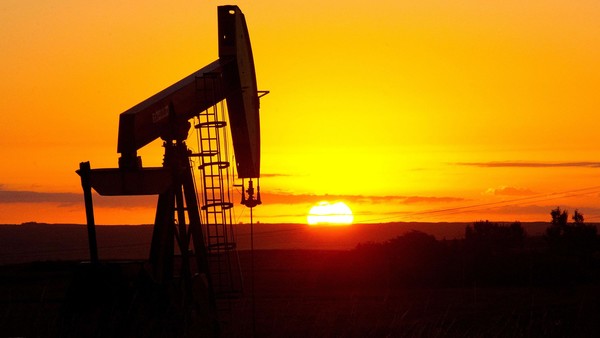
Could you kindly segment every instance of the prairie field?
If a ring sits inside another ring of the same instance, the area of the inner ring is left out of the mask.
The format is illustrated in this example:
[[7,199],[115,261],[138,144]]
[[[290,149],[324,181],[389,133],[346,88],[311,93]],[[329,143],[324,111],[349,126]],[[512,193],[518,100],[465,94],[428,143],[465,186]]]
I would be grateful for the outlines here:
[[[468,270],[468,264],[450,258],[439,263],[440,256],[420,257],[418,251],[398,251],[391,260],[375,255],[377,245],[340,249],[264,249],[259,241],[259,250],[239,250],[240,264],[244,280],[244,292],[240,298],[228,300],[224,310],[219,311],[220,335],[224,337],[538,337],[594,337],[600,335],[600,288],[597,259],[590,262],[591,272],[582,268],[577,278],[548,279],[555,267],[563,270],[576,260],[564,260],[561,266],[549,264],[546,255],[525,250],[521,256],[508,252],[506,260],[497,260],[480,270]],[[4,245],[0,257],[3,263],[0,267],[0,336],[76,336],[71,332],[81,332],[81,327],[102,327],[102,320],[110,321],[122,313],[122,309],[89,323],[65,322],[64,314],[70,288],[87,255],[86,232],[81,226],[56,227],[49,234],[32,238],[6,227],[0,240],[13,246]],[[142,269],[151,234],[150,227],[99,228],[99,242],[109,243],[100,247],[100,256],[115,265],[128,264],[128,269]],[[138,317],[121,325],[132,325],[125,336],[172,336],[174,331],[154,332],[148,317]],[[103,283],[90,283],[88,292],[102,294]],[[115,328],[86,332],[98,336],[111,336]],[[514,283],[497,279],[505,270],[513,273]],[[437,243],[445,243],[454,248],[454,240],[431,240]],[[7,248],[22,250],[20,255],[11,255]],[[281,237],[294,231],[272,232]],[[24,240],[31,245],[26,251],[21,247]],[[123,269],[130,276],[136,275]]]

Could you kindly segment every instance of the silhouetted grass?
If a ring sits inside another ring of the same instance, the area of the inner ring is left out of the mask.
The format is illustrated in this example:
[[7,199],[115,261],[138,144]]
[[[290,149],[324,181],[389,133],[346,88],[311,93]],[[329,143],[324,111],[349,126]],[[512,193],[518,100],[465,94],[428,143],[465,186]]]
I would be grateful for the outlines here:
[[[249,337],[254,325],[258,337],[566,337],[591,337],[600,335],[600,268],[598,252],[554,250],[543,237],[526,237],[518,246],[504,230],[490,230],[504,238],[503,245],[489,245],[490,237],[471,237],[484,242],[470,242],[463,240],[437,240],[432,236],[414,231],[380,243],[364,243],[351,250],[330,251],[308,250],[259,250],[255,252],[254,278],[249,270],[250,252],[241,250],[240,257],[245,278],[246,294],[234,302],[229,319],[222,327],[224,337]],[[88,295],[85,288],[68,296],[78,265],[73,262],[42,262],[0,267],[0,336],[52,336],[62,333],[72,336],[82,332],[124,333],[128,336],[182,335],[180,316],[172,312],[166,318],[146,309],[162,299],[159,290],[151,287],[143,292],[129,282],[139,280],[134,274],[104,283],[83,282],[95,293],[107,284],[105,306],[99,310],[103,317],[94,317],[94,309],[80,317],[76,309],[84,309]],[[73,308],[73,295],[83,303]],[[254,307],[250,291],[254,280]],[[70,309],[70,315],[65,317],[65,309]],[[482,228],[495,227],[484,223]]]

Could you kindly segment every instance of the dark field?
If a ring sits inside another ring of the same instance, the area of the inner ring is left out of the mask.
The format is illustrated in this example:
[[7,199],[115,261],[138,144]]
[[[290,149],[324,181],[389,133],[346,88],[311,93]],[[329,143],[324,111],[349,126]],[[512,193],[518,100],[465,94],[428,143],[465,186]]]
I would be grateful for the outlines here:
[[[544,263],[538,256],[527,254],[531,258],[523,274],[514,277],[520,282],[507,285],[473,277],[465,266],[452,261],[450,269],[444,269],[442,265],[427,265],[428,261],[417,258],[407,260],[421,262],[425,267],[409,265],[401,257],[386,261],[364,249],[339,250],[255,250],[254,255],[254,276],[251,272],[251,253],[245,249],[239,252],[246,290],[241,298],[230,301],[231,309],[222,313],[222,337],[378,337],[595,337],[600,335],[600,286],[593,272],[588,279],[556,279],[549,283],[544,282],[553,267],[537,268],[538,261]],[[43,236],[38,239],[51,261],[31,262],[39,259],[40,252],[17,258],[30,262],[0,266],[0,337],[24,336],[41,337],[58,335],[66,324],[62,319],[67,291],[75,273],[81,266],[75,259],[86,260],[87,240],[84,232],[71,236]],[[104,258],[145,258],[147,250],[138,229],[119,230],[126,241],[113,233],[114,244],[103,248]],[[144,328],[145,323],[138,320],[134,336],[168,336]],[[48,248],[55,241],[74,244],[79,247]],[[439,279],[424,278],[422,283],[411,277],[415,274]],[[140,269],[142,265],[134,262],[127,269]],[[406,258],[416,253],[405,251]],[[69,257],[55,257],[58,252]],[[443,271],[430,274],[431,269]]]
[[[600,288],[596,285],[575,285],[560,287],[481,287],[427,288],[388,285],[370,268],[349,265],[348,251],[255,251],[255,332],[258,337],[421,337],[443,336],[482,337],[548,336],[593,337],[600,333]],[[56,333],[62,304],[76,263],[37,263],[1,267],[0,272],[0,330],[3,336],[44,336]],[[246,278],[246,292],[244,297],[233,301],[231,314],[224,316],[223,336],[252,336],[253,324],[249,252],[240,252]]]
[[[255,253],[256,265],[256,336],[283,337],[428,337],[436,336],[487,337],[550,336],[593,337],[600,333],[600,286],[594,285],[559,287],[450,287],[446,288],[406,287],[388,284],[384,272],[367,266],[359,266],[348,264],[355,261],[349,252],[317,251],[260,251]],[[232,328],[236,334],[240,332],[251,332],[251,308],[246,298],[236,314]]]

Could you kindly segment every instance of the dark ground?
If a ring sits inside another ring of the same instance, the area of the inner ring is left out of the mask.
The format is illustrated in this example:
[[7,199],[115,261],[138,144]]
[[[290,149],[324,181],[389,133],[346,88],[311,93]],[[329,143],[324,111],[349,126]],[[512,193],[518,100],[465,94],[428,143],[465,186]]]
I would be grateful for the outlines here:
[[[231,301],[231,310],[222,314],[222,337],[529,337],[600,337],[600,283],[595,278],[584,282],[554,283],[522,282],[507,286],[468,282],[469,278],[423,284],[415,283],[404,285],[397,282],[412,279],[397,275],[407,270],[363,255],[369,251],[351,250],[257,250],[254,254],[254,275],[251,270],[251,256],[249,251],[239,251],[244,278],[245,291],[243,297]],[[0,231],[0,337],[42,337],[55,336],[67,329],[97,325],[87,321],[78,320],[64,321],[67,295],[75,275],[83,267],[80,263],[88,258],[86,229],[82,226],[30,224],[25,226],[1,226]],[[98,239],[101,259],[145,259],[149,250],[151,226],[139,227],[98,227]],[[148,317],[138,316],[135,320],[125,322],[133,327],[129,332],[135,336],[174,336],[154,331]],[[103,295],[96,291],[113,282],[83,283],[97,299]],[[134,262],[127,265],[129,276],[134,276],[142,265]],[[307,241],[320,239],[309,229],[303,237]],[[275,230],[266,234],[282,236],[296,232]],[[139,301],[135,304],[152,307],[153,300]],[[401,254],[392,262],[405,264]],[[541,276],[552,275],[549,265]],[[86,335],[111,336],[93,331]],[[284,244],[289,238],[277,238],[277,242]],[[65,334],[74,338],[82,335]],[[337,239],[330,233],[331,241]]]
[[[383,276],[368,268],[350,264],[349,251],[279,250],[255,251],[254,294],[252,298],[252,277],[249,251],[240,252],[246,287],[244,298],[232,301],[231,313],[224,317],[223,336],[240,337],[251,337],[254,330],[256,337],[466,337],[592,337],[600,335],[600,285],[577,285],[541,288],[519,287],[483,287],[425,288],[388,285]],[[73,262],[47,262],[4,266],[0,268],[0,337],[18,336],[43,337],[56,333],[65,295],[77,263]]]
[[[402,287],[386,284],[384,276],[367,267],[349,266],[348,252],[320,251],[261,251],[255,253],[256,333],[258,337],[436,337],[456,336],[463,337],[564,337],[592,337],[600,335],[600,286],[595,285],[543,288],[517,287],[466,287],[438,288]],[[232,324],[236,336],[241,332],[251,332],[251,306],[249,299],[243,299],[235,317],[245,319]]]

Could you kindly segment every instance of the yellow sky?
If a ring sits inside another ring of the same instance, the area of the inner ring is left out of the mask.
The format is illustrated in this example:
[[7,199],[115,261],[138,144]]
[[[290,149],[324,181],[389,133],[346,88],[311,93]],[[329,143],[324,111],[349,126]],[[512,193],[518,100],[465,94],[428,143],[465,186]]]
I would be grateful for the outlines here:
[[[407,220],[546,220],[551,207],[580,208],[589,219],[600,218],[597,150],[600,76],[600,4],[596,1],[460,1],[350,1],[241,1],[237,4],[245,13],[254,52],[259,88],[272,91],[261,101],[263,190],[268,198],[255,215],[265,222],[302,222],[310,206],[323,198],[345,200],[354,211],[357,222]],[[78,178],[74,173],[80,161],[90,160],[93,167],[115,167],[118,114],[217,58],[216,6],[226,4],[212,1],[127,1],[10,0],[0,3],[0,149],[0,223],[34,221],[85,222]],[[152,202],[130,202],[108,202],[97,211],[99,223],[152,223]],[[162,148],[155,142],[142,152],[145,165],[161,165]],[[238,207],[240,219],[248,215]]]

